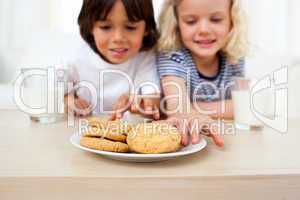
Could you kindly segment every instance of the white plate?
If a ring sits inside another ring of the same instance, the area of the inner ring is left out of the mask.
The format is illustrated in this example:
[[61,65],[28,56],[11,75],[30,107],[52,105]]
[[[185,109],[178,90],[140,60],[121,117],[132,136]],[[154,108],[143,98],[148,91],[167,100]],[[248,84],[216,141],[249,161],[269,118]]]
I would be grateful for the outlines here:
[[200,151],[205,148],[207,144],[206,140],[202,138],[201,142],[197,144],[193,145],[191,144],[188,146],[181,149],[180,151],[171,153],[157,154],[148,154],[126,153],[119,153],[111,152],[96,150],[84,147],[80,145],[80,141],[81,135],[77,133],[76,133],[71,136],[70,141],[74,146],[83,150],[101,155],[108,158],[116,160],[131,162],[154,162],[167,160],[175,158],[192,154]]

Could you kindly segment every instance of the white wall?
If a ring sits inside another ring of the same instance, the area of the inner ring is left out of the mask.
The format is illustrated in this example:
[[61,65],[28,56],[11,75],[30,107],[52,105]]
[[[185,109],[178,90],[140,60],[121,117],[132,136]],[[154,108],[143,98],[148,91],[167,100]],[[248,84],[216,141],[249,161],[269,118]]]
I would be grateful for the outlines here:
[[[0,53],[0,82],[4,79],[7,74],[6,69],[6,62],[7,58],[5,53],[4,52],[8,45],[8,40],[9,32],[7,29],[9,22],[9,20],[7,20],[8,15],[9,17],[8,13],[4,12],[0,12]],[[0,0],[0,5],[1,11],[4,10],[11,10],[10,8],[11,6],[9,1],[7,0],[2,0],[1,2]]]
[[11,81],[15,72],[24,53],[26,44],[30,38],[34,37],[34,35],[42,30],[48,29],[49,25],[49,1],[31,0],[22,1],[18,0],[1,0],[0,3],[0,45],[0,61],[1,65],[0,66],[1,74],[0,81],[4,82]]
[[83,0],[51,0],[50,5],[50,24],[51,29],[57,30],[66,33],[76,33],[78,32],[77,21],[78,16],[82,3]]
[[[2,12],[0,12],[0,22],[1,26],[0,33],[0,49],[1,49],[7,46],[7,42],[8,40],[4,39],[8,37],[8,31],[4,29],[7,27],[8,27],[9,20],[7,20],[8,15],[9,17],[8,13]],[[4,10],[10,10],[10,2],[7,0],[2,0],[4,1],[0,1],[0,5],[1,11]]]
[[300,14],[299,10],[300,6],[300,1],[298,0],[288,0],[290,4],[289,5],[288,12],[288,16],[289,32],[288,39],[290,54],[293,55],[300,57],[300,28],[299,24]]
[[281,55],[287,52],[287,43],[288,23],[287,24],[288,18],[287,12],[288,10],[288,2],[285,0],[244,0],[244,7],[248,15],[249,21],[249,32],[251,44],[253,45],[254,50],[258,50],[262,51],[267,52],[274,55]]
[[291,69],[289,71],[289,86],[288,84],[289,90],[289,116],[292,118],[296,118],[300,120],[300,89],[299,85],[300,71],[300,61],[296,63],[294,64],[296,65],[292,65]]

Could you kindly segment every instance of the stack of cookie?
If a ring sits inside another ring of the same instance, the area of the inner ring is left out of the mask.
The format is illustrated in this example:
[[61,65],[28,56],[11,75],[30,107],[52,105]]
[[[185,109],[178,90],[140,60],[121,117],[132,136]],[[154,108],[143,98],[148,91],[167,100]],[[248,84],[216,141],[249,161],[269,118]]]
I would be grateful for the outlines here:
[[174,152],[180,149],[181,145],[181,136],[177,129],[169,124],[163,123],[144,123],[133,125],[120,121],[110,121],[98,118],[88,118],[89,130],[83,134],[83,136],[80,141],[81,145],[89,148],[98,150],[123,153],[131,152],[148,154],[159,153],[165,153]]
[[82,139],[81,137],[80,144],[83,146],[93,149],[105,151],[116,152],[124,153],[129,152],[129,148],[126,142],[127,135],[132,125],[123,123],[120,121],[109,121],[104,119],[98,118],[93,117],[88,119],[88,131],[84,133]]

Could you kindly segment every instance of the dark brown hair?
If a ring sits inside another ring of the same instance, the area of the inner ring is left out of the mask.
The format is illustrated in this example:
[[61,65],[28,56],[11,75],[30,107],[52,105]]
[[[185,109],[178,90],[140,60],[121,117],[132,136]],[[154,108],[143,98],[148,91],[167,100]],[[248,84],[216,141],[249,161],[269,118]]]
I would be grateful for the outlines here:
[[[94,39],[93,35],[91,33],[94,23],[99,20],[105,20],[113,7],[117,0],[84,0],[78,19],[78,23],[80,28],[80,33],[82,37],[90,46],[95,52],[99,54]],[[145,30],[148,34],[144,37],[143,41],[142,50],[146,50],[150,49],[155,46],[158,38],[158,32],[156,28],[156,23],[155,23],[153,7],[152,0],[121,0],[126,10],[129,21],[136,22],[144,20],[146,25],[146,30]]]

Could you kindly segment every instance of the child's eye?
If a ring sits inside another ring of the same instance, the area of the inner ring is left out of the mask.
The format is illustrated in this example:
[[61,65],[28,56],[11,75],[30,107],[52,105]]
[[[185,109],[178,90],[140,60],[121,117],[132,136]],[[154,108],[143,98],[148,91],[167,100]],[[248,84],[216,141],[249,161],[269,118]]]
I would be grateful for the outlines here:
[[187,21],[187,24],[192,25],[196,23],[196,21],[192,20],[194,21]]
[[112,27],[111,26],[105,25],[101,26],[98,27],[102,30],[108,30]]
[[137,28],[138,27],[134,26],[127,25],[125,28],[130,31],[133,31],[137,29]]
[[224,20],[221,18],[211,18],[211,21],[215,23],[219,23],[220,22]]
[[197,21],[195,20],[187,20],[185,23],[189,25],[193,25],[196,24]]

